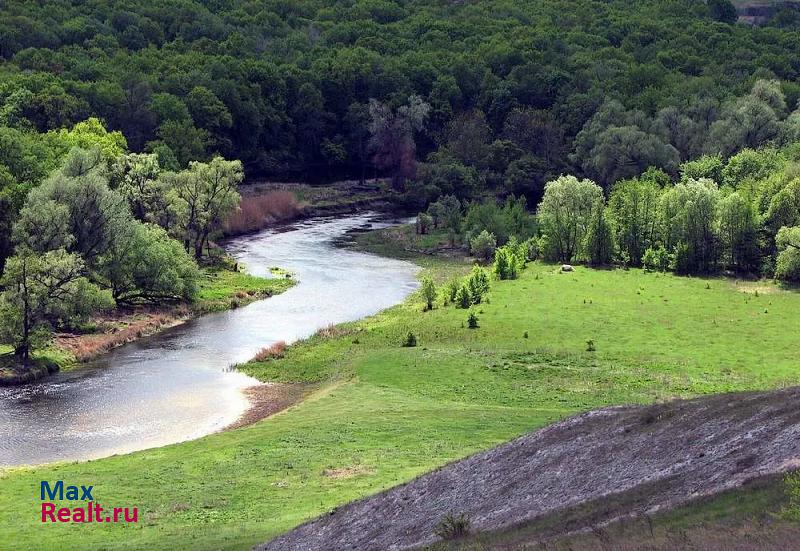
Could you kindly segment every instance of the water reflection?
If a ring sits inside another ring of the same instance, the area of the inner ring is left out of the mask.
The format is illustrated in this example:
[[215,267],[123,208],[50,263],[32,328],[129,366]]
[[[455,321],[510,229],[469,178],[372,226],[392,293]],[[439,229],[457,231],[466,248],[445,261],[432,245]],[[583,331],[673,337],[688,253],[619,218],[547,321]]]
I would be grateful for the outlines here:
[[254,274],[268,276],[270,267],[279,265],[295,273],[301,283],[283,294],[236,310],[209,315],[157,335],[122,347],[80,369],[58,374],[45,382],[0,390],[0,465],[33,464],[66,459],[86,459],[137,450],[195,438],[220,429],[237,419],[248,405],[241,391],[257,381],[228,368],[233,364],[249,359],[259,348],[280,340],[290,342],[307,336],[329,324],[358,319],[399,302],[416,287],[415,268],[412,264],[338,248],[332,244],[349,230],[378,223],[372,214],[333,220],[327,219],[310,220],[285,231],[266,231],[229,242],[227,249]]

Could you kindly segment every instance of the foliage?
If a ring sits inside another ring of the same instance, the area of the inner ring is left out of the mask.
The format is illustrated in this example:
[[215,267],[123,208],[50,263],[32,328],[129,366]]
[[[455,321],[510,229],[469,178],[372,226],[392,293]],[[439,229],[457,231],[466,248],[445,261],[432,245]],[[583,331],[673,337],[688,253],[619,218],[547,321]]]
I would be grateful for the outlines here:
[[454,302],[457,308],[465,309],[469,308],[472,304],[472,297],[468,286],[466,283],[462,283],[457,290]]
[[437,524],[435,532],[438,537],[444,540],[453,540],[465,537],[470,533],[470,521],[467,515],[463,513],[456,515],[449,511]]
[[90,267],[95,267],[98,258],[107,252],[117,237],[131,221],[131,215],[124,197],[108,187],[104,161],[97,150],[89,151],[74,149],[66,159],[64,165],[42,184],[29,193],[14,228],[16,241],[37,252],[66,248],[68,252],[79,254]]
[[162,228],[151,224],[144,224],[137,221],[131,223],[121,230],[107,253],[102,257],[99,269],[107,282],[113,297],[119,303],[131,303],[144,301],[157,303],[180,300],[191,301],[196,297],[199,272],[195,263],[178,242],[170,238]]
[[665,272],[668,268],[670,264],[670,254],[661,246],[656,247],[648,247],[644,253],[641,261],[643,266],[647,269],[654,271],[658,271]]
[[778,232],[776,241],[779,253],[777,259],[776,272],[775,274],[778,279],[794,282],[800,282],[800,227],[797,226],[793,227],[784,227]]
[[461,204],[459,200],[453,195],[447,195],[430,204],[427,213],[433,218],[434,227],[445,229],[451,237],[451,242],[454,240],[456,235],[460,233],[462,221]]
[[495,236],[497,244],[503,245],[513,236],[524,240],[534,235],[536,228],[534,217],[527,212],[527,200],[523,197],[517,198],[510,196],[502,203],[490,200],[482,202],[474,201],[468,206],[463,225],[469,237],[476,236],[485,231]]
[[429,233],[433,227],[433,218],[428,214],[424,212],[420,212],[417,216],[415,229],[417,234],[424,235]]
[[111,304],[111,297],[84,277],[84,264],[78,256],[61,249],[38,253],[23,248],[18,254],[9,259],[1,282],[4,290],[0,296],[0,342],[11,344],[16,354],[27,360],[32,348],[43,346],[48,340],[50,326],[65,322],[75,322],[98,308],[107,307]]
[[608,203],[608,217],[611,223],[615,240],[620,252],[627,258],[629,264],[635,266],[641,266],[643,252],[654,244],[658,236],[658,205],[661,189],[654,180],[643,177],[619,182],[612,187]]
[[416,173],[416,145],[413,132],[422,130],[431,107],[417,95],[411,95],[406,104],[393,111],[389,106],[374,99],[370,99],[369,110],[371,121],[369,127],[370,135],[370,146],[373,151],[373,159],[377,167],[390,172],[395,189],[404,190],[405,179],[414,177]]
[[470,240],[470,250],[473,256],[483,262],[487,262],[493,258],[497,244],[494,235],[484,229],[477,235]]
[[739,192],[732,192],[720,199],[718,207],[719,233],[722,261],[727,268],[738,272],[753,273],[758,271],[760,259],[760,251],[758,241],[758,223],[757,214],[752,203]]
[[714,269],[719,255],[718,241],[719,239],[716,221],[717,211],[720,194],[717,184],[710,180],[691,180],[677,184],[661,196],[661,214],[664,231],[664,239],[668,249],[675,248],[675,270],[679,273],[708,273]]
[[225,220],[237,207],[241,198],[236,188],[243,178],[241,161],[228,161],[216,156],[210,163],[203,163],[194,161],[189,164],[188,170],[167,176],[169,210],[175,215],[177,229],[188,253],[193,250],[196,259],[203,257],[203,249],[208,246],[209,238],[222,227]]
[[433,280],[429,277],[424,277],[421,282],[420,292],[425,304],[425,310],[432,310],[437,296],[437,289]]
[[586,259],[591,266],[605,266],[610,264],[614,256],[614,243],[611,226],[607,220],[605,213],[605,209],[602,203],[597,203],[592,213],[587,231],[583,248]]
[[484,300],[490,289],[489,277],[486,271],[482,268],[475,265],[466,280],[465,285],[468,290],[471,304],[479,304]]
[[547,258],[558,261],[569,262],[579,255],[589,226],[591,215],[597,204],[603,202],[603,194],[601,188],[590,180],[580,180],[573,176],[561,176],[556,180],[546,183],[544,197],[537,210],[540,225],[547,240]]

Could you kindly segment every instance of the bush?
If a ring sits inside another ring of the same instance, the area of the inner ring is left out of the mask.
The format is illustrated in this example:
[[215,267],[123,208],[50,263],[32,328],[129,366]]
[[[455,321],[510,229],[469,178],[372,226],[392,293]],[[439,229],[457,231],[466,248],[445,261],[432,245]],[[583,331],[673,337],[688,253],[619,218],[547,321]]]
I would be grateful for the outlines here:
[[522,249],[525,255],[526,260],[531,262],[537,260],[541,256],[542,252],[542,243],[540,238],[532,237],[521,243]]
[[433,217],[426,213],[421,212],[417,215],[416,224],[416,233],[420,235],[424,235],[429,233],[433,227]]
[[445,305],[452,303],[456,303],[458,291],[461,286],[461,281],[457,278],[452,278],[447,284],[443,290],[444,299],[443,301]]
[[445,540],[451,540],[461,538],[469,534],[470,528],[470,521],[464,512],[455,516],[451,511],[443,517],[437,525],[435,531],[436,535]]
[[521,267],[518,254],[516,250],[516,246],[505,246],[497,249],[495,253],[495,258],[493,266],[493,272],[500,280],[516,279],[519,271]]
[[434,281],[429,277],[424,277],[422,280],[420,292],[425,303],[425,310],[429,310],[433,309],[434,302],[437,294],[437,290]]
[[489,278],[485,270],[477,266],[473,268],[473,269],[470,275],[467,279],[466,283],[470,296],[471,304],[480,304],[489,290]]
[[477,315],[473,312],[470,312],[469,316],[468,317],[468,327],[471,329],[475,329],[479,327]]
[[784,227],[780,229],[777,235],[776,242],[779,252],[776,263],[775,277],[782,280],[793,282],[800,282],[800,226],[794,227]]
[[264,361],[283,358],[285,353],[286,345],[285,341],[278,341],[267,347],[263,348],[253,357],[253,361]]
[[642,259],[642,263],[646,269],[650,270],[665,272],[669,266],[669,253],[661,246],[659,246],[655,248],[650,247],[646,249]]
[[497,246],[495,236],[484,229],[480,234],[470,240],[470,248],[473,255],[481,261],[486,262],[491,260],[495,252],[496,246]]
[[417,345],[417,341],[416,337],[413,333],[409,331],[405,337],[403,342],[402,345],[404,347],[416,347]]
[[455,299],[455,303],[458,308],[465,309],[469,308],[472,304],[472,300],[471,295],[468,288],[466,284],[462,284],[457,291]]

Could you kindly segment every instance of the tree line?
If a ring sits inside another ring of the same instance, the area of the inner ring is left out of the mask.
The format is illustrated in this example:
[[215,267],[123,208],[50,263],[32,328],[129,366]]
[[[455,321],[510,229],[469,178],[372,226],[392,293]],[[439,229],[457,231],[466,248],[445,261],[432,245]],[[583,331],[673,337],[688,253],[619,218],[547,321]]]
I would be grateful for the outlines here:
[[244,176],[241,163],[216,157],[207,163],[192,161],[187,169],[175,172],[161,169],[156,154],[127,153],[124,136],[107,132],[95,118],[70,130],[46,137],[47,142],[63,152],[55,168],[39,185],[17,192],[23,196],[16,216],[5,224],[10,227],[5,244],[7,252],[0,282],[0,341],[12,344],[16,354],[27,360],[31,349],[43,345],[53,327],[74,327],[92,313],[121,304],[156,303],[195,299],[200,274],[197,263],[207,252],[210,239],[239,204],[238,185]]
[[677,182],[661,169],[650,168],[636,177],[619,180],[605,194],[603,187],[590,179],[564,175],[545,183],[542,199],[533,213],[526,211],[526,199],[510,197],[504,203],[492,200],[463,202],[453,196],[443,197],[417,216],[417,232],[426,234],[436,227],[449,233],[451,241],[462,241],[479,260],[494,260],[495,272],[504,274],[515,258],[538,258],[563,263],[584,262],[592,266],[617,265],[688,274],[710,274],[725,271],[739,275],[773,277],[790,282],[800,282],[800,144],[779,148],[745,149],[725,160],[719,155],[707,155],[680,164]]

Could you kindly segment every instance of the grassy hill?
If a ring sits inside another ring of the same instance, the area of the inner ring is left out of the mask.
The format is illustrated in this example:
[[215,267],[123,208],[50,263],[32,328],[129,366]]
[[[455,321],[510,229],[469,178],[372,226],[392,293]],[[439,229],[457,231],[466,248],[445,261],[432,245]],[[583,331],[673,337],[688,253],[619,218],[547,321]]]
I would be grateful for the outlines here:
[[[0,542],[42,549],[81,549],[90,546],[107,549],[246,549],[347,502],[399,484],[446,463],[493,446],[577,412],[613,404],[642,403],[727,391],[771,388],[800,383],[796,352],[800,338],[795,330],[800,310],[800,294],[768,283],[678,277],[640,271],[576,269],[573,274],[560,273],[557,266],[534,263],[515,281],[493,282],[489,302],[475,308],[480,328],[467,329],[467,311],[441,305],[424,314],[419,297],[371,318],[343,326],[289,348],[283,358],[246,366],[244,370],[265,380],[317,382],[317,391],[296,406],[251,426],[176,445],[96,461],[7,470],[0,475],[0,518],[14,520],[0,524]],[[139,525],[44,525],[40,522],[38,486],[43,479],[95,485],[94,497],[103,506],[139,506]],[[468,270],[466,262],[417,256],[439,283]],[[405,230],[391,230],[361,238],[370,247],[401,255],[391,234]],[[417,336],[417,347],[400,346],[410,330]],[[592,339],[594,351],[587,351],[587,341]]]

